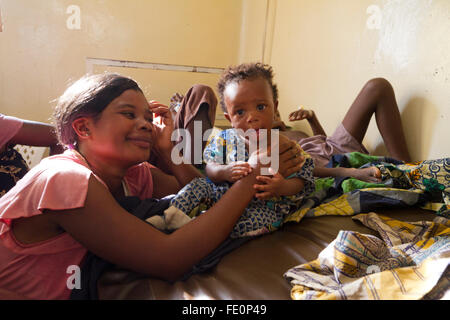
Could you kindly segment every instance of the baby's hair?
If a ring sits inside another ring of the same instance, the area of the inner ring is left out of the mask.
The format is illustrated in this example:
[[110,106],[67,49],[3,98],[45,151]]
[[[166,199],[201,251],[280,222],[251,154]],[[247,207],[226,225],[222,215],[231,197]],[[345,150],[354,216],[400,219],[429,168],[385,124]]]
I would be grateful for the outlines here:
[[231,66],[226,69],[222,74],[220,78],[217,86],[222,110],[226,113],[227,111],[226,106],[224,100],[224,92],[228,84],[235,82],[238,83],[243,80],[250,79],[255,79],[261,77],[267,80],[272,89],[273,96],[274,102],[278,100],[278,90],[277,85],[273,83],[274,72],[273,71],[272,66],[258,62],[256,63],[246,63],[235,66]]
[[59,98],[53,114],[53,121],[56,128],[56,132],[60,145],[76,148],[78,137],[72,126],[73,121],[82,117],[93,117],[95,122],[102,112],[111,102],[125,91],[129,89],[142,92],[137,83],[132,79],[113,73],[102,73],[104,74],[86,75],[69,86],[60,98]]

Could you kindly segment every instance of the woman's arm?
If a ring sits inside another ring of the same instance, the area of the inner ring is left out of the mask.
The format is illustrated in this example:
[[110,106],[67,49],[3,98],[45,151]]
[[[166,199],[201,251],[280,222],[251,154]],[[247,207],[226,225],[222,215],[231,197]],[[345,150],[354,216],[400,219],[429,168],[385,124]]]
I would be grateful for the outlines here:
[[279,135],[279,171],[282,176],[287,177],[296,172],[300,171],[306,159],[302,155],[303,150],[301,148],[296,142],[283,135]]
[[152,178],[153,182],[154,189],[152,195],[152,197],[159,199],[169,195],[178,193],[181,189],[183,187],[173,175],[168,174],[160,169],[155,167],[151,169]]
[[50,147],[50,155],[57,154],[63,152],[63,148],[59,144],[55,133],[55,129],[52,125],[44,123],[31,121],[27,120],[23,120],[23,124],[21,128],[13,138],[9,142],[9,144],[19,144],[33,146]]
[[208,162],[206,165],[205,169],[206,175],[207,175],[209,179],[215,183],[220,183],[226,181],[228,181],[229,175],[229,165],[225,164],[220,164],[212,162]]
[[[178,191],[195,178],[202,177],[204,176],[193,166],[189,164],[182,164],[176,165],[169,159],[165,159],[164,163],[167,165],[168,171],[157,168],[152,168],[151,170],[153,181],[154,186],[157,186],[154,189],[153,196],[156,198],[161,198],[171,194],[176,194]],[[172,174],[166,173],[168,172]]]
[[226,239],[238,219],[255,194],[252,186],[256,181],[256,173],[252,173],[234,184],[218,202],[206,212],[174,232],[168,235],[161,232],[122,209],[104,186],[94,178],[90,179],[86,201],[84,208],[60,211],[46,211],[53,221],[70,234],[90,251],[106,260],[125,268],[152,276],[169,280],[176,280]]
[[194,178],[203,177],[203,175],[193,166],[194,165],[181,163],[182,164],[177,165],[172,162],[170,158],[166,160],[168,161],[167,162],[173,175],[176,179],[182,188],[184,186],[194,179]]
[[[155,171],[157,175],[156,179],[163,177],[169,178],[169,180],[161,180],[162,185],[173,184],[172,190],[176,192],[193,179],[199,177],[204,177],[193,165],[183,163],[179,164],[175,164],[172,158],[174,156],[173,151],[174,146],[171,137],[174,127],[172,115],[168,107],[155,101],[149,101],[149,109],[155,114],[159,116],[163,123],[154,123],[152,132],[155,143],[152,152],[156,153],[158,162],[164,164],[163,170],[160,172]],[[182,157],[179,153],[177,159],[182,159]],[[163,171],[166,176],[162,175]],[[170,178],[169,174],[173,176]]]
[[220,164],[212,162],[208,162],[205,169],[207,175],[209,179],[215,183],[221,183],[226,181],[233,183],[249,174],[253,170],[248,162],[237,161],[229,164]]

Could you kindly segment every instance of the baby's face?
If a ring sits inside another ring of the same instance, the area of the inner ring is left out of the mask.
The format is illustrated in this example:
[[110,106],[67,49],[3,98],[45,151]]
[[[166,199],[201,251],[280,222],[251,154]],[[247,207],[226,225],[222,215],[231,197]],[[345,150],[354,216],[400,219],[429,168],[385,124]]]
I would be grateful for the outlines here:
[[224,100],[227,110],[226,118],[231,122],[233,128],[237,129],[241,129],[245,132],[249,129],[253,129],[257,131],[261,129],[271,130],[274,119],[274,113],[276,108],[276,104],[273,99],[273,95],[271,87],[267,81],[263,78],[241,80],[239,83],[234,82],[227,85],[224,91]]

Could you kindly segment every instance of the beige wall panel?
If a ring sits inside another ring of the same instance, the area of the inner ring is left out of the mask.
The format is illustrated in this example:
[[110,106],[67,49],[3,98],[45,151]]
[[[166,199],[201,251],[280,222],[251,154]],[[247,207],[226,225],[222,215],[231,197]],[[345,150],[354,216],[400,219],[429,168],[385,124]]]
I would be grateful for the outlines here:
[[242,20],[241,27],[240,46],[239,63],[262,61],[265,37],[267,6],[267,0],[242,0]]
[[[385,77],[392,83],[395,89],[409,148],[414,159],[430,159],[450,156],[450,55],[450,0],[348,0],[344,1],[324,0],[277,0],[276,5],[276,15],[271,60],[276,72],[276,79],[280,87],[280,111],[285,120],[290,111],[300,104],[314,108],[328,135],[333,132],[365,82],[374,77]],[[379,154],[384,152],[382,141],[373,119],[364,141],[369,150]],[[308,129],[307,125],[295,123],[296,128]]]
[[189,72],[168,71],[162,70],[141,69],[121,67],[94,66],[95,73],[109,72],[113,72],[128,76],[137,81],[144,93],[147,99],[152,100],[156,100],[162,103],[169,104],[170,98],[174,93],[178,92],[184,94],[193,84],[198,83],[204,84],[210,86],[216,93],[216,85],[219,75],[217,74],[212,74]]
[[[241,62],[265,60],[274,66],[280,90],[280,108],[283,118],[298,104],[314,107],[328,133],[332,132],[342,118],[363,84],[370,78],[380,76],[389,79],[395,88],[409,147],[414,159],[433,158],[448,156],[450,148],[449,64],[450,2],[446,0],[231,0],[224,1],[196,0],[135,0],[131,1],[111,0],[0,0],[2,23],[0,41],[0,112],[39,121],[48,121],[54,103],[50,102],[61,94],[69,81],[74,81],[86,72],[86,57],[212,67],[223,67]],[[214,75],[180,73],[176,80],[172,80],[177,72],[133,70],[140,79],[140,73],[152,94],[163,99],[174,92],[188,88],[192,82],[213,82]],[[383,153],[383,144],[373,121],[364,142],[371,151]],[[80,30],[69,30],[67,26],[75,14],[66,11],[71,4],[80,8]],[[303,124],[295,124],[296,128],[307,129]],[[96,66],[95,70],[101,71],[110,69]]]
[[[220,74],[190,72],[170,71],[161,70],[141,69],[121,67],[111,67],[98,65],[94,67],[94,73],[113,72],[121,74],[132,78],[138,83],[148,100],[156,100],[162,103],[169,105],[171,96],[177,92],[184,95],[193,84],[203,84],[211,87],[219,98],[216,87]],[[229,122],[225,118],[218,102],[216,113],[216,125],[221,127],[225,126],[229,126]]]
[[[224,67],[229,64],[237,63],[239,54],[239,43],[242,17],[240,0],[215,1],[207,0],[127,0],[0,0],[2,15],[3,29],[0,35],[0,112],[29,119],[48,122],[53,106],[52,100],[61,95],[68,83],[82,76],[86,71],[85,59],[89,57],[94,58],[127,60],[144,62],[213,67]],[[168,93],[187,86],[190,80],[203,80],[202,76],[190,79],[183,77],[166,83],[162,71],[161,80],[165,85],[156,85],[157,75],[152,80],[154,88],[153,94],[163,97]],[[79,7],[80,29],[68,29],[76,25],[76,12],[67,10],[72,4]],[[156,88],[167,88],[166,91],[157,92]]]

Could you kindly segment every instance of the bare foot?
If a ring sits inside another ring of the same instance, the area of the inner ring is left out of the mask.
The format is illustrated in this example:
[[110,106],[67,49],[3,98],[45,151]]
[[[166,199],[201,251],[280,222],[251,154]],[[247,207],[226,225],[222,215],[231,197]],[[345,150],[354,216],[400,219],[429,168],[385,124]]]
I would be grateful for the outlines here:
[[381,181],[381,174],[380,170],[376,167],[374,166],[375,167],[362,168],[358,168],[354,170],[351,176],[359,180],[372,183],[380,183]]

